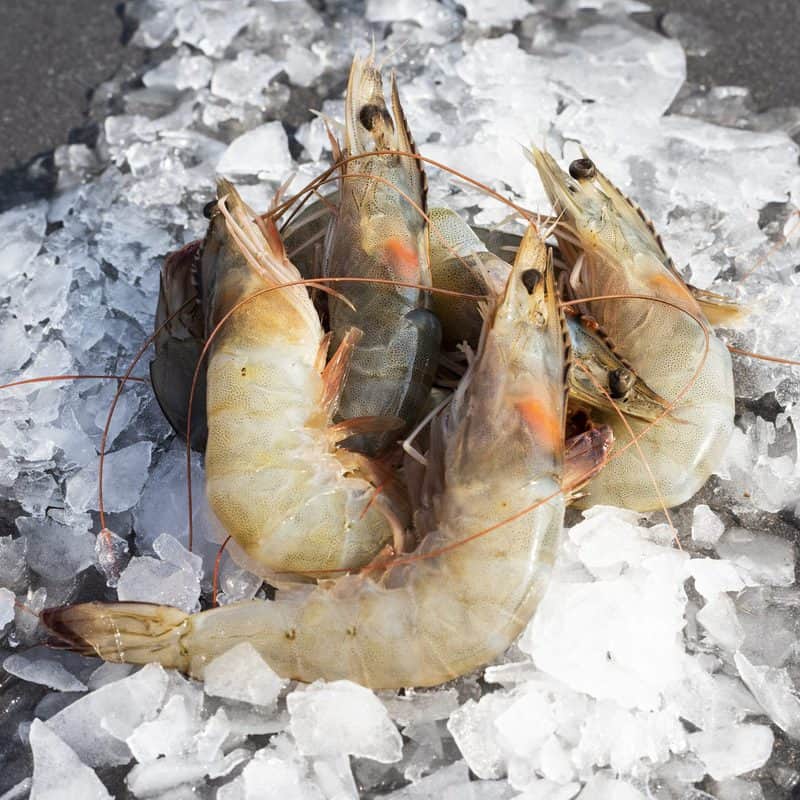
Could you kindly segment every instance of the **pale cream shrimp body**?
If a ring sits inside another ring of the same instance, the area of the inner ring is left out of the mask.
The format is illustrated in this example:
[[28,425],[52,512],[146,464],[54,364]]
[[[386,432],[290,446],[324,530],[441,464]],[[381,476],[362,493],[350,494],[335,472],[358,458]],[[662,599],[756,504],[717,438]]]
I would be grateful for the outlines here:
[[[294,286],[255,296],[232,313],[212,342],[207,375],[208,442],[205,456],[206,490],[210,505],[228,533],[248,557],[247,566],[262,573],[360,567],[371,560],[402,526],[386,492],[376,494],[368,460],[335,447],[338,440],[348,433],[330,425],[353,337],[347,335],[339,352],[326,364],[328,342],[305,286]],[[209,333],[238,302],[265,289],[300,280],[300,274],[287,259],[276,230],[268,224],[256,226],[253,215],[230,184],[220,182],[218,205],[211,218],[202,254],[201,277]]]
[[[678,307],[639,299],[619,299],[589,302],[585,305],[613,341],[616,350],[656,394],[676,407],[652,427],[644,420],[628,419],[631,429],[640,437],[641,455],[633,445],[611,461],[587,486],[580,504],[607,503],[644,511],[659,508],[662,500],[670,507],[688,500],[718,467],[733,429],[734,394],[731,358],[724,344],[714,336],[691,292],[675,272],[659,241],[638,210],[605,178],[587,157],[573,162],[567,175],[548,154],[534,149],[533,160],[561,222],[557,229],[560,249],[573,268],[571,282],[575,298],[620,294],[639,294],[668,301]],[[595,413],[595,420],[613,427],[617,452],[629,444],[631,436],[614,410]],[[644,456],[652,472],[652,477],[641,461]]]
[[[529,620],[549,579],[562,528],[565,501],[560,491],[563,469],[565,340],[562,319],[543,242],[532,228],[523,243],[502,301],[488,316],[479,351],[433,434],[426,483],[431,494],[416,518],[431,521],[417,555],[429,553],[432,557],[392,567],[378,580],[365,575],[279,589],[273,602],[243,602],[191,615],[167,607],[143,604],[87,604],[45,611],[44,624],[75,648],[110,660],[137,663],[156,661],[202,678],[206,662],[240,642],[248,640],[280,675],[306,681],[348,679],[376,688],[436,685],[487,663],[507,648]],[[449,549],[468,536],[489,529],[484,535]]]

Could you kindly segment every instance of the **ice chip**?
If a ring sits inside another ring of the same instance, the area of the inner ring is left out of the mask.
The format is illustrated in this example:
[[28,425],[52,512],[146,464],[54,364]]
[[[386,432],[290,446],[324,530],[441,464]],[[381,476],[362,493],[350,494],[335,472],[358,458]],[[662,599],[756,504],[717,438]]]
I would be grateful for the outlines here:
[[0,241],[2,245],[0,252],[0,285],[7,287],[10,281],[25,272],[28,266],[42,246],[46,227],[47,202],[41,201],[18,206],[0,214]]
[[127,541],[106,527],[97,536],[95,540],[95,554],[98,567],[106,578],[107,584],[111,587],[116,587],[129,556],[129,547]]
[[163,668],[157,664],[149,664],[131,676],[103,686],[74,702],[47,721],[47,726],[73,748],[82,761],[92,767],[120,765],[128,763],[132,755],[125,741],[143,721],[153,718],[160,707],[167,688],[168,678]]
[[721,593],[711,597],[697,614],[697,620],[714,641],[726,650],[735,651],[741,646],[745,638],[745,632],[739,620],[735,606],[729,595]]
[[30,517],[19,517],[16,521],[17,528],[27,541],[27,558],[29,567],[46,581],[57,583],[71,582],[76,575],[94,563],[94,551],[95,537],[86,530],[81,530],[62,525],[50,519],[38,519]]
[[713,547],[724,532],[725,528],[724,524],[720,518],[705,504],[699,504],[693,509],[692,524],[692,538],[695,543],[702,547]]
[[216,167],[217,174],[233,177],[256,176],[263,179],[284,180],[291,168],[292,162],[288,147],[288,139],[283,125],[277,121],[264,124],[251,130],[234,140],[223,154]]
[[646,795],[627,782],[613,778],[604,773],[597,773],[588,781],[578,796],[578,800],[645,800]]
[[312,756],[356,755],[384,763],[394,763],[402,757],[402,737],[389,717],[387,710],[373,692],[349,681],[343,680],[328,683],[318,681],[303,689],[298,689],[287,696],[287,703],[290,715],[290,730],[302,754]]
[[736,724],[721,728],[714,728],[690,734],[688,738],[690,747],[704,763],[708,774],[716,780],[722,780],[740,775],[760,767],[766,762],[772,752],[773,734],[768,726],[754,724]]
[[111,796],[92,769],[83,763],[74,750],[45,724],[37,719],[33,719],[30,730],[30,741],[34,760],[33,777],[30,795],[31,800],[63,800],[63,798],[80,798],[80,800],[111,800]]
[[[151,442],[139,442],[107,455],[104,461],[104,504],[106,512],[119,512],[127,510],[137,503],[145,483],[153,446]],[[97,510],[98,474],[98,465],[93,463],[78,472],[68,480],[66,498],[68,504],[75,511]]]
[[741,677],[756,699],[775,724],[795,739],[800,740],[800,700],[788,671],[784,669],[753,665],[742,653],[735,653],[734,661]]
[[13,592],[6,588],[0,586],[0,633],[4,627],[14,620],[15,614],[15,606],[16,598]]
[[707,599],[711,599],[714,595],[724,592],[739,592],[745,585],[740,576],[738,571],[732,563],[722,559],[718,560],[706,558],[690,560],[687,565],[687,570],[694,580],[696,590]]
[[511,707],[514,697],[503,692],[494,692],[483,697],[477,702],[471,698],[450,715],[447,726],[459,749],[470,768],[478,777],[485,779],[496,779],[504,776],[506,761],[495,720]]
[[754,532],[741,528],[733,528],[726,532],[716,545],[716,550],[720,556],[734,563],[742,572],[743,577],[748,583],[757,585],[788,586],[794,583],[794,568],[795,556],[793,543],[774,535],[764,532]]
[[66,669],[64,665],[54,658],[38,653],[39,658],[32,658],[34,651],[29,651],[25,654],[12,654],[3,661],[3,669],[7,672],[29,682],[40,684],[59,691],[68,692],[80,692],[87,691],[87,686]]
[[204,676],[204,687],[207,694],[266,707],[274,706],[280,692],[286,684],[270,667],[250,643],[242,642],[216,658],[206,666]]

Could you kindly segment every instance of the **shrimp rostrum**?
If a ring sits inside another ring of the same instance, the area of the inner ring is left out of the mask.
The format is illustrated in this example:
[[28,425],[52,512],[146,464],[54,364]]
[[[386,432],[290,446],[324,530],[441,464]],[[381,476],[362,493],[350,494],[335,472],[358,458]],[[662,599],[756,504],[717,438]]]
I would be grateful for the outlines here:
[[734,394],[731,358],[726,346],[714,335],[694,295],[679,275],[644,215],[585,157],[572,162],[566,174],[549,154],[534,149],[532,158],[560,221],[555,229],[560,249],[570,271],[569,285],[573,296],[594,319],[621,358],[668,405],[654,420],[624,417],[614,409],[595,410],[594,419],[613,428],[617,451],[606,467],[587,484],[581,504],[606,503],[643,511],[681,504],[698,491],[721,461],[733,428]]
[[298,572],[313,569],[357,568],[368,562],[405,527],[404,504],[389,491],[376,492],[377,479],[368,458],[339,448],[337,443],[349,433],[348,425],[331,423],[358,331],[351,330],[328,361],[329,337],[324,332],[305,285],[281,286],[301,281],[299,273],[288,260],[273,222],[259,220],[229,183],[220,180],[217,205],[213,211],[201,258],[201,281],[210,347],[207,374],[207,411],[208,439],[205,458],[206,488],[210,506],[226,530],[248,557],[247,566],[257,572]]
[[[423,539],[417,551],[388,565],[378,577],[375,570],[315,584],[296,584],[279,588],[273,601],[241,602],[191,615],[169,607],[136,603],[91,603],[44,611],[44,623],[72,648],[113,661],[140,663],[155,661],[201,678],[207,662],[241,641],[251,642],[280,675],[306,681],[347,678],[373,688],[435,685],[488,663],[508,647],[531,617],[550,576],[563,524],[564,498],[561,485],[564,465],[565,373],[569,358],[567,340],[546,247],[533,227],[527,232],[501,299],[487,310],[480,346],[447,409],[434,420],[423,492],[429,493],[417,515]],[[241,365],[234,351],[225,354],[230,383],[238,383]],[[298,313],[296,301],[286,298],[275,308],[291,318]],[[301,331],[309,349],[317,334],[296,322],[291,331]],[[209,395],[210,446],[214,439],[214,399]],[[215,370],[209,370],[209,385],[213,387]]]

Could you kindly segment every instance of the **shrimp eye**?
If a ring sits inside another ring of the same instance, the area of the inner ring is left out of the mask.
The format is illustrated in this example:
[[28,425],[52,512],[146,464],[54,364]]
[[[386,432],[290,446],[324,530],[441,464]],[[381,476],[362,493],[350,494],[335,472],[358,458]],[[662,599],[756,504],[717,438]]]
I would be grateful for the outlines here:
[[359,121],[366,130],[372,131],[378,118],[382,118],[388,127],[393,128],[391,117],[386,109],[374,104],[366,104],[359,110]]
[[203,211],[204,218],[211,219],[212,215],[217,204],[217,200],[215,199],[210,201],[204,206]]
[[621,367],[609,373],[609,393],[613,399],[623,399],[631,390],[635,382],[635,375],[631,370]]
[[596,174],[596,168],[592,161],[588,158],[581,158],[571,162],[569,166],[569,173],[574,179],[578,180],[593,179]]
[[521,280],[525,288],[529,295],[533,293],[538,285],[542,277],[540,272],[534,269],[528,269],[521,273]]

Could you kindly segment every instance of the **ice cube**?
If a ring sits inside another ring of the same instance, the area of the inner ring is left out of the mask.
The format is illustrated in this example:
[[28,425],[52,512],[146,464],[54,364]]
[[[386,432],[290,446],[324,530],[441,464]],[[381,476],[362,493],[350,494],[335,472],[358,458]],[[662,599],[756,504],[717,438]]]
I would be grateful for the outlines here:
[[186,699],[183,695],[173,695],[167,701],[154,719],[142,722],[126,740],[133,756],[140,763],[154,760],[162,756],[177,756],[188,750],[200,728],[199,719],[188,706]]
[[21,205],[0,214],[0,240],[2,247],[0,258],[0,283],[4,288],[12,280],[25,272],[29,264],[39,251],[43,243],[46,226],[46,216],[48,204],[45,200],[33,203]]
[[[174,794],[167,794],[178,787],[200,783],[207,776],[213,780],[226,775],[247,759],[248,753],[242,749],[236,749],[226,756],[210,763],[203,763],[198,758],[188,757],[181,758],[167,757],[135,765],[126,778],[127,787],[137,798],[163,797],[167,795],[172,798]],[[188,791],[188,797],[195,797],[195,793]]]
[[216,167],[216,173],[234,178],[244,176],[257,176],[262,179],[284,180],[291,168],[292,162],[288,147],[288,139],[282,123],[274,120],[251,130],[234,140],[223,154]]
[[734,603],[727,594],[717,594],[711,598],[697,614],[697,620],[715,642],[725,649],[731,651],[737,650],[745,640],[745,632],[739,620]]
[[705,504],[699,504],[693,509],[692,524],[692,538],[695,543],[702,547],[713,547],[717,542],[724,532],[725,528],[724,524],[720,518]]
[[117,587],[119,600],[132,601],[156,602],[182,609],[188,613],[199,609],[200,583],[202,573],[202,561],[199,556],[189,553],[171,535],[163,534],[155,540],[154,547],[160,558],[158,559],[147,556],[132,558],[120,576]]
[[478,777],[485,779],[495,779],[505,776],[506,758],[495,721],[510,708],[516,695],[498,691],[484,696],[477,702],[471,698],[450,715],[447,727],[470,768]]
[[207,694],[266,707],[274,706],[281,691],[288,683],[276,675],[250,642],[242,642],[216,658],[206,666],[204,676],[204,687]]
[[91,768],[82,762],[76,752],[44,723],[34,718],[30,730],[30,742],[34,759],[33,777],[30,795],[31,800],[61,800],[66,797],[84,800],[111,800],[111,796]]
[[730,778],[726,780],[718,782],[713,788],[714,795],[717,800],[764,800],[764,793],[759,783],[754,781],[748,781],[738,778]]
[[0,587],[16,591],[23,591],[27,584],[27,561],[26,557],[27,539],[21,536],[13,540],[11,536],[0,537]]
[[743,577],[748,583],[758,585],[788,586],[794,583],[794,568],[795,556],[793,543],[774,535],[764,532],[755,532],[740,528],[732,528],[717,542],[716,549],[721,558],[729,560],[741,570]]
[[30,568],[48,582],[61,583],[72,581],[76,575],[93,564],[95,560],[94,553],[95,537],[86,530],[74,529],[57,523],[50,519],[38,519],[30,517],[18,517],[15,522],[18,529],[27,541],[27,559]]
[[167,688],[168,678],[163,668],[157,664],[148,664],[135,674],[104,686],[79,699],[48,720],[46,725],[76,751],[80,760],[92,767],[128,764],[132,756],[130,750],[125,741],[142,722],[155,716],[161,704]]
[[59,691],[70,692],[76,692],[87,691],[87,686],[79,680],[54,658],[38,653],[33,659],[34,651],[29,651],[25,654],[14,654],[7,657],[3,663],[3,669],[7,672],[29,682],[40,684]]
[[16,598],[13,592],[8,589],[0,587],[0,633],[4,627],[14,620],[15,614],[15,606]]
[[784,669],[753,665],[742,653],[735,653],[734,661],[742,679],[758,702],[774,722],[794,739],[800,739],[800,700],[788,671]]
[[645,562],[649,567],[631,571],[618,579],[588,583],[568,583],[552,582],[533,620],[521,637],[519,647],[532,656],[537,667],[575,689],[600,699],[609,698],[628,708],[655,709],[660,703],[660,691],[670,682],[679,679],[683,671],[683,648],[677,639],[685,623],[683,615],[686,599],[682,584],[684,554],[659,547],[663,554]]
[[688,735],[689,746],[705,764],[708,774],[716,780],[722,780],[740,775],[760,767],[767,761],[772,751],[773,735],[769,727],[762,725],[744,723],[692,733]]
[[298,689],[287,696],[287,703],[291,719],[289,727],[300,752],[305,755],[326,757],[348,754],[372,759],[384,763],[393,763],[402,757],[402,739],[386,709],[373,692],[349,681],[341,680],[328,683],[318,681],[303,689]]
[[745,585],[734,565],[728,561],[703,558],[695,558],[687,563],[687,572],[694,578],[695,588],[702,596],[709,600],[715,595],[721,593],[742,590]]
[[[149,442],[139,442],[104,456],[104,506],[106,512],[121,512],[129,509],[137,503],[141,495],[147,476],[153,445]],[[82,469],[68,480],[66,498],[68,504],[74,511],[83,511],[97,508],[98,478],[98,465],[94,463]]]

